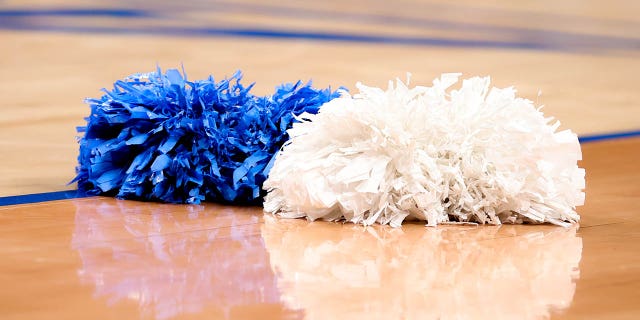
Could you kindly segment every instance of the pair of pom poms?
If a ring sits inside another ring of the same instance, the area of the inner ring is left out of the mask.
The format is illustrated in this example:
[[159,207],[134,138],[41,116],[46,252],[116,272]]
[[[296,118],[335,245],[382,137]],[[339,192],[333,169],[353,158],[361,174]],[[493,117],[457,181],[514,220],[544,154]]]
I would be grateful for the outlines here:
[[212,201],[240,204],[255,204],[264,201],[264,210],[283,217],[349,221],[367,225],[377,223],[398,226],[407,219],[425,220],[428,225],[457,222],[490,223],[551,223],[563,225],[580,220],[574,208],[584,203],[584,171],[576,165],[582,154],[576,135],[568,130],[558,131],[559,123],[547,117],[528,100],[516,96],[513,88],[491,88],[489,78],[472,78],[463,81],[461,87],[452,90],[460,74],[443,74],[429,87],[409,87],[401,81],[390,82],[387,90],[358,84],[359,93],[351,94],[345,90],[317,89],[301,82],[278,86],[272,95],[256,96],[251,93],[252,86],[242,86],[240,72],[219,82],[212,78],[190,82],[177,70],[153,73],[133,76],[118,82],[100,98],[87,100],[92,109],[86,127],[81,127],[79,164],[76,178],[80,189],[88,193],[113,195],[119,198],[181,203]]

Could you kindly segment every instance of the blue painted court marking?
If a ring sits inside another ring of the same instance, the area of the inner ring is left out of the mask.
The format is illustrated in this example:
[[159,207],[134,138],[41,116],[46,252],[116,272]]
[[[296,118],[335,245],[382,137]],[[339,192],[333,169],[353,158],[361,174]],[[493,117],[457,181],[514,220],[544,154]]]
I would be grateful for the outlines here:
[[[629,35],[636,35],[630,30],[635,30],[640,27],[640,23],[635,21],[613,20],[604,18],[585,16],[575,13],[563,13],[555,11],[545,12],[516,10],[499,7],[474,6],[473,4],[444,4],[425,2],[414,2],[412,7],[403,3],[404,12],[420,13],[419,17],[402,15],[395,9],[396,4],[389,2],[389,6],[380,9],[391,14],[382,14],[365,10],[351,11],[325,7],[291,6],[280,3],[258,3],[251,0],[249,3],[235,0],[212,0],[205,2],[191,2],[174,5],[162,4],[156,1],[157,7],[164,11],[173,12],[180,10],[227,12],[267,14],[289,17],[321,18],[325,20],[334,20],[389,23],[405,25],[425,26],[425,25],[437,28],[464,27],[486,31],[493,30],[529,30],[525,28],[512,27],[445,20],[439,19],[445,16],[442,12],[455,11],[459,16],[473,15],[485,17],[509,17],[517,21],[524,20],[534,22],[538,25],[545,24],[549,26],[559,22],[565,25],[580,26],[599,25],[604,24],[609,26],[615,25],[629,31]],[[549,29],[536,29],[536,31],[549,31]],[[174,4],[176,2],[168,0],[170,4]]]
[[[566,51],[571,52],[586,50],[611,49],[640,50],[640,38],[583,34],[560,31],[499,26],[449,21],[436,17],[415,18],[351,12],[329,12],[307,8],[276,7],[263,5],[220,2],[213,2],[205,8],[197,8],[180,6],[172,8],[159,5],[149,10],[121,8],[111,9],[87,9],[83,8],[0,10],[0,28],[10,30],[29,30],[83,33],[135,34],[158,35],[243,37],[254,38],[299,39],[304,40],[413,45],[449,47],[479,47],[492,48]],[[469,32],[469,38],[478,33],[482,34],[484,39],[460,39],[429,37],[410,37],[355,33],[342,33],[318,31],[283,30],[276,28],[254,28],[207,26],[196,28],[189,26],[174,25],[170,27],[147,26],[143,25],[127,26],[124,22],[118,27],[106,27],[94,25],[90,22],[82,21],[82,25],[71,26],[54,21],[38,21],[39,17],[53,16],[58,17],[70,17],[101,16],[117,18],[160,18],[179,22],[191,12],[204,10],[217,14],[245,12],[278,17],[290,17],[366,23],[376,23],[383,27],[393,25],[405,27],[451,30]]]
[[332,33],[308,31],[299,31],[268,29],[238,28],[210,27],[199,28],[185,27],[141,27],[129,28],[86,26],[33,25],[25,23],[15,22],[9,23],[0,19],[0,29],[11,30],[82,33],[99,34],[164,35],[187,37],[198,37],[211,36],[241,38],[256,38],[289,39],[360,43],[389,44],[397,44],[419,46],[427,46],[485,48],[520,49],[553,50],[561,50],[552,44],[522,41],[469,40],[426,37],[406,37],[370,35],[347,33]]
[[23,204],[27,204],[50,201],[82,198],[87,196],[82,194],[76,190],[69,190],[65,191],[49,192],[44,193],[30,194],[20,195],[14,196],[0,197],[0,206],[16,205]]
[[635,130],[633,131],[619,132],[603,134],[579,136],[579,141],[582,143],[600,141],[604,140],[608,140],[624,138],[635,137],[640,136],[640,130]]
[[[76,190],[70,190],[66,191],[62,191],[43,193],[12,196],[4,197],[0,197],[0,206],[27,204],[50,201],[59,200],[83,198],[88,196],[81,193]],[[640,137],[640,130],[636,130],[632,131],[622,132],[604,134],[579,136],[580,143],[585,143],[608,140],[614,140],[623,138]]]
[[[311,8],[297,7],[291,7],[284,5],[230,2],[222,1],[214,1],[209,4],[215,12],[249,13],[282,17],[289,17],[317,19],[322,21],[355,22],[371,24],[376,22],[381,26],[394,26],[453,31],[469,32],[491,38],[495,36],[508,39],[517,39],[540,43],[554,43],[550,46],[554,49],[562,48],[566,49],[575,48],[609,48],[640,49],[640,38],[608,35],[600,35],[534,28],[515,27],[494,25],[446,20],[439,16],[424,15],[419,18],[384,14],[362,12],[332,11]],[[470,10],[472,14],[478,14],[478,11],[487,11],[487,8],[462,6],[455,10]],[[603,21],[593,21],[584,18],[573,23],[591,24]],[[527,16],[538,15],[539,20],[543,17],[541,13],[527,12]],[[557,18],[565,22],[570,17],[562,16]],[[516,12],[502,12],[501,15],[514,14]],[[637,26],[631,25],[628,29],[632,29]]]
[[69,9],[34,9],[0,10],[0,17],[27,17],[50,16],[73,17],[105,17],[128,18],[148,17],[152,16],[151,12],[134,9],[112,9],[108,8],[78,9],[71,8]]

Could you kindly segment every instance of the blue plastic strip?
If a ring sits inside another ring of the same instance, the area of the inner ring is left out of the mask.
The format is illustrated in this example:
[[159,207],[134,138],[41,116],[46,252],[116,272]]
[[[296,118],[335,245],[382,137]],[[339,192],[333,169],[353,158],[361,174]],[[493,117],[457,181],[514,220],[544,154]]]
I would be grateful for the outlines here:
[[605,140],[625,138],[640,136],[640,130],[636,130],[634,131],[618,132],[614,133],[604,134],[590,135],[580,136],[579,139],[580,143],[592,142]]
[[30,194],[4,197],[0,197],[0,206],[17,205],[22,204],[26,204],[50,201],[70,199],[82,198],[87,196],[75,190],[68,190],[66,191],[48,192],[44,193]]

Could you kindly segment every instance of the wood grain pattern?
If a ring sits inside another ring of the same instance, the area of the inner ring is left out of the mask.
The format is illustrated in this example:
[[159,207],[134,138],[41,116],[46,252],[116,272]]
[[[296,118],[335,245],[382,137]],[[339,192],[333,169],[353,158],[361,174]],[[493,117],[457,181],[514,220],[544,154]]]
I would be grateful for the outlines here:
[[[133,319],[341,319],[432,319],[439,318],[524,319],[547,318],[576,319],[637,319],[640,314],[640,210],[640,137],[583,144],[583,165],[587,173],[587,203],[577,211],[583,216],[579,227],[564,229],[551,226],[453,227],[426,228],[416,223],[397,229],[266,218],[259,207],[181,206],[122,201],[99,197],[0,207],[0,319]],[[491,75],[496,87],[515,86],[521,96],[528,97],[580,135],[640,129],[637,77],[640,72],[640,24],[637,0],[562,2],[547,0],[533,2],[419,1],[236,1],[150,2],[143,0],[121,1],[2,1],[0,7],[0,196],[64,190],[74,174],[77,152],[75,128],[90,111],[81,101],[130,73],[185,66],[189,78],[222,77],[243,69],[247,82],[256,82],[256,92],[266,94],[281,82],[312,78],[317,86],[344,86],[353,90],[356,80],[377,86],[411,71],[413,84],[427,84],[442,72],[462,72],[465,76]],[[264,35],[224,34],[220,30],[254,30]]]

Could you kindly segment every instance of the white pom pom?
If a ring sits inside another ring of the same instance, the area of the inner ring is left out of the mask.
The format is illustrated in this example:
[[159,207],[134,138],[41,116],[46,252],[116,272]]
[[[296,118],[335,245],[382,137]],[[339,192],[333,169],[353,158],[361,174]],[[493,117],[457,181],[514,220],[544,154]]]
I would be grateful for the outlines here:
[[433,86],[408,88],[402,81],[390,82],[387,90],[357,84],[360,93],[353,96],[347,94],[324,105],[317,115],[303,114],[288,132],[291,138],[278,155],[263,188],[268,191],[264,205],[265,210],[283,217],[349,221],[369,225],[375,222],[399,226],[405,218],[425,220],[431,227],[440,223],[469,222],[497,224],[526,222],[564,225],[580,220],[574,208],[584,203],[584,169],[578,168],[577,161],[581,159],[581,150],[576,134],[568,130],[556,132],[560,122],[547,118],[528,100],[516,97],[514,88],[489,89],[490,78],[465,79],[460,90],[446,90],[458,81],[459,74],[445,74],[433,81]]

